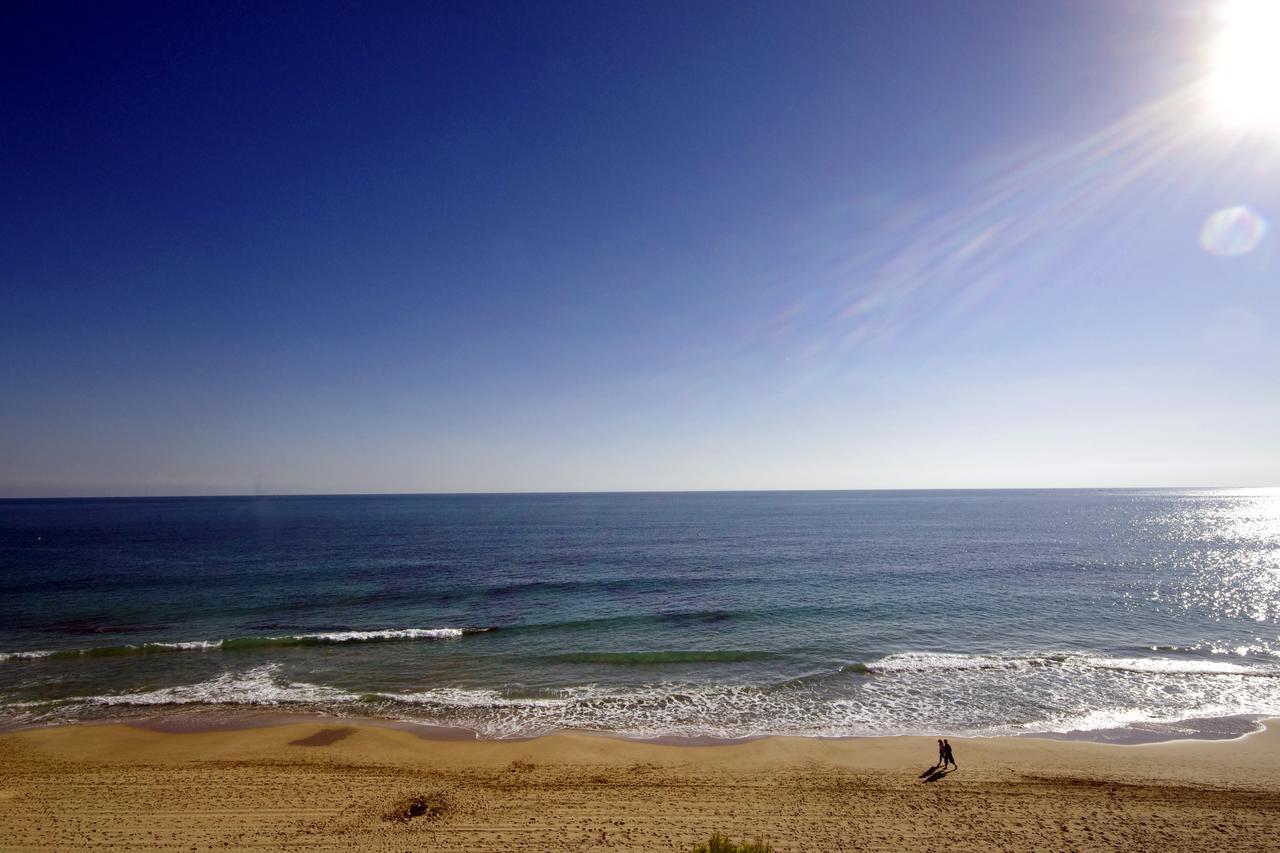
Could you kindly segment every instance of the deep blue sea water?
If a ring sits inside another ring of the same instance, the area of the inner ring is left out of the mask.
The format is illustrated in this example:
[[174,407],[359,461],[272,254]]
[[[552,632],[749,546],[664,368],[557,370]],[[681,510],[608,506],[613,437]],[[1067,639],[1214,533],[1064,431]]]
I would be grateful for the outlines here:
[[1280,713],[1280,490],[1215,490],[836,492],[188,498],[0,501],[0,723],[17,724],[269,708],[408,720],[468,728],[492,738],[564,729],[605,730],[634,736],[863,735],[904,733],[1011,734],[1158,726],[1180,720]]

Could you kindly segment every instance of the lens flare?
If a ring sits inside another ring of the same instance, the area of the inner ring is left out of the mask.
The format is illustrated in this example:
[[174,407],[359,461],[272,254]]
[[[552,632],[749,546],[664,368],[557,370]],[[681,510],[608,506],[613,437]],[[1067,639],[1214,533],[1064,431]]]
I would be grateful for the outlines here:
[[1200,231],[1200,244],[1205,251],[1212,255],[1220,257],[1232,257],[1250,253],[1260,245],[1266,234],[1268,226],[1266,220],[1246,206],[1237,206],[1218,211],[1208,217]]

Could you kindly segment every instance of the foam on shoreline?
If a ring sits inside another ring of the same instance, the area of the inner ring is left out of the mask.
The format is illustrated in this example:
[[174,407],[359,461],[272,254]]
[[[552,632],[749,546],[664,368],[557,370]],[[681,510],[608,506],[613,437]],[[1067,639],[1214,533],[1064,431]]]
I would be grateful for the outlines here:
[[[736,737],[668,734],[641,736],[600,729],[562,728],[533,733],[491,737],[471,728],[403,718],[382,717],[253,706],[209,706],[196,708],[188,707],[135,716],[113,716],[84,720],[0,724],[0,735],[22,731],[121,725],[167,733],[193,733],[246,730],[304,723],[341,724],[400,730],[431,740],[470,741],[499,744],[523,742],[550,737],[584,735],[631,743],[644,743],[674,746],[723,746],[772,739],[828,742],[888,740],[934,736],[915,733],[878,735],[805,735],[781,733],[753,734]],[[1205,742],[1240,740],[1265,730],[1268,722],[1280,720],[1264,715],[1232,715],[1219,717],[1199,717],[1102,729],[968,735],[939,731],[934,735],[985,740],[1045,740],[1120,746],[1152,745],[1182,741]]]

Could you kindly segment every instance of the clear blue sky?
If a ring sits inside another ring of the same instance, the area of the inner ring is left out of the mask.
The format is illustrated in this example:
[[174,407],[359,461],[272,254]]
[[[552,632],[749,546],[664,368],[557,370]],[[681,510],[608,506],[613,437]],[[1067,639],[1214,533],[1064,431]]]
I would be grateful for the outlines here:
[[[1001,2],[765,3],[9,4],[3,13],[0,258],[0,495],[1280,484],[1280,251],[1266,221],[1280,216],[1280,134],[1220,123],[1194,96],[1220,2]],[[1200,232],[1212,213],[1241,205],[1257,216],[1247,252],[1205,251]]]

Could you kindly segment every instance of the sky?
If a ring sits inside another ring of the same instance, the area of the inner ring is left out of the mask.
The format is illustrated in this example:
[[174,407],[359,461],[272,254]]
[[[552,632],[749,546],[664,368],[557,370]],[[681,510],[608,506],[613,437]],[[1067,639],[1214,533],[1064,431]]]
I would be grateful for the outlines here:
[[1272,66],[1250,66],[1219,90],[1225,2],[706,2],[690,3],[8,3],[0,20],[0,497],[192,494],[1280,485],[1280,253],[1272,223],[1280,214],[1280,120],[1241,116],[1280,84]]

